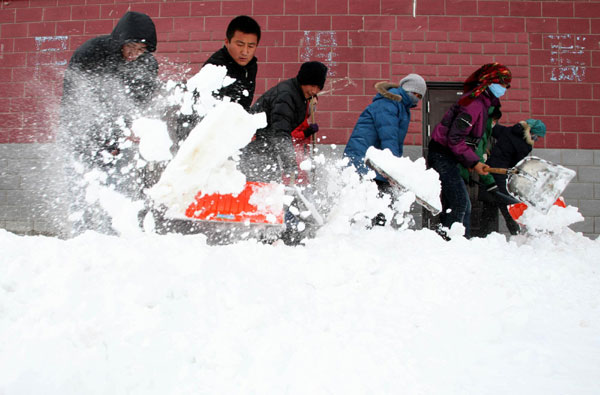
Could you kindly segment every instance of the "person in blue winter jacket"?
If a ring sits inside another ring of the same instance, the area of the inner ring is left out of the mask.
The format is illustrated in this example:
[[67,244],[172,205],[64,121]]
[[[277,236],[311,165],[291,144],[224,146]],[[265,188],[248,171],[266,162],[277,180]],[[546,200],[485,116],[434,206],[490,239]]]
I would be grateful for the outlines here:
[[[403,145],[411,118],[410,109],[416,107],[425,94],[427,89],[425,80],[419,74],[409,74],[401,80],[399,84],[395,84],[387,82],[380,82],[375,85],[377,93],[373,100],[360,115],[344,151],[344,155],[362,176],[369,171],[364,161],[366,152],[370,146],[381,150],[389,149],[394,156],[401,157],[403,153]],[[381,174],[377,174],[375,180],[381,193],[388,194],[393,197],[390,184]],[[386,222],[382,214],[373,220],[374,224],[382,225]]]
[[[426,91],[426,84],[423,78],[416,74],[409,74],[401,80],[399,85],[387,82],[380,82],[375,85],[377,93],[372,102],[360,115],[344,151],[344,156],[349,158],[350,162],[360,174],[366,174],[368,169],[364,162],[366,151],[371,146],[382,150],[389,149],[393,155],[398,157],[402,156],[404,140],[407,133],[410,120],[410,109],[416,106]],[[378,173],[375,180],[378,184],[385,186],[387,180]]]

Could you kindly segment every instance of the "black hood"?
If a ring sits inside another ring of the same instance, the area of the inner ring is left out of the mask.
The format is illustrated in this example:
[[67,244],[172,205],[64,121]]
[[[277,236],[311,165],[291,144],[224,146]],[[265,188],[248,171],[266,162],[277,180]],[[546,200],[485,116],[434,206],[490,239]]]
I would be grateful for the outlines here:
[[120,48],[127,42],[142,42],[147,44],[147,50],[150,52],[155,52],[157,44],[157,39],[155,26],[151,18],[147,15],[142,13],[130,11],[125,14],[119,21],[111,33],[111,37],[114,43]]

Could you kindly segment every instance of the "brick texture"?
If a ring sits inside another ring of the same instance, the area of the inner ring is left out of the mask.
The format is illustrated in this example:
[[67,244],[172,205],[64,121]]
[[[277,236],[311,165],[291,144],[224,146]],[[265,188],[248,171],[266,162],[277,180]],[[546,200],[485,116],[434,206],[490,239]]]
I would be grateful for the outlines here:
[[[411,1],[316,0],[311,2],[296,0],[214,0],[208,1],[164,0],[63,0],[59,1],[6,1],[0,9],[0,91],[1,110],[0,135],[3,141],[25,142],[52,139],[52,133],[42,126],[45,109],[37,103],[57,103],[61,90],[61,74],[73,50],[91,37],[109,33],[120,16],[127,10],[145,12],[153,18],[157,27],[159,40],[157,55],[163,78],[187,68],[194,74],[213,51],[221,47],[229,20],[237,14],[249,14],[256,18],[263,28],[263,37],[257,53],[260,59],[257,89],[259,94],[283,79],[293,76],[304,60],[321,60],[329,66],[330,73],[326,88],[332,91],[323,96],[318,115],[324,142],[344,145],[360,112],[371,100],[374,82],[384,80],[397,81],[409,72],[417,72],[430,81],[462,81],[481,64],[496,61],[505,63],[513,72],[512,88],[502,102],[508,122],[523,116],[540,117],[548,122],[548,148],[595,148],[600,134],[600,60],[600,1],[482,0],[419,0],[415,10]],[[405,144],[420,144],[421,116],[419,106]]]

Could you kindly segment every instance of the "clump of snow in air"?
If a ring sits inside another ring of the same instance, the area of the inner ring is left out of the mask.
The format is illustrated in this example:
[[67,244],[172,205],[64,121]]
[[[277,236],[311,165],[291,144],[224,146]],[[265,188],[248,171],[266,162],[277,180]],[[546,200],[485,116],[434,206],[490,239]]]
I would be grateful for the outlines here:
[[85,181],[87,185],[85,195],[86,202],[90,205],[98,204],[106,213],[109,216],[113,230],[123,236],[135,234],[139,234],[141,230],[139,226],[137,214],[144,206],[144,202],[140,200],[132,200],[104,184],[106,176],[106,174],[97,170],[92,170],[84,175]]
[[[249,143],[256,130],[267,125],[265,113],[249,114],[239,104],[227,101],[220,101],[213,98],[211,92],[217,87],[221,87],[221,75],[226,69],[220,65],[209,68],[203,67],[200,73],[193,77],[188,84],[196,89],[211,89],[207,92],[200,90],[200,97],[207,96],[212,98],[200,102],[206,111],[203,119],[190,133],[179,149],[174,159],[169,162],[157,184],[146,192],[157,203],[164,204],[169,210],[169,216],[182,217],[185,210],[193,200],[194,196],[200,191],[204,194],[221,193],[239,193],[244,188],[246,180],[244,175],[237,170],[235,160],[239,155],[239,150]],[[216,106],[209,109],[206,102]],[[208,83],[204,80],[210,80],[214,83]],[[218,85],[213,81],[219,81]]]
[[131,129],[135,136],[139,138],[139,152],[143,159],[147,161],[164,161],[172,159],[172,154],[170,150],[172,143],[168,133],[166,122],[157,119],[145,118],[138,118],[132,122]]
[[212,95],[212,92],[216,91],[225,86],[228,86],[236,80],[227,76],[227,71],[226,67],[207,64],[200,69],[200,71],[188,80],[186,86],[186,91],[178,90],[179,94],[174,96],[175,100],[171,99],[172,101],[181,105],[181,114],[191,115],[195,110],[200,116],[204,116],[214,107],[222,101]]
[[284,184],[272,183],[267,183],[260,185],[253,185],[252,188],[253,192],[248,201],[251,205],[257,206],[257,213],[266,213],[269,222],[276,223],[276,217],[272,213],[282,213],[286,199]]
[[347,234],[357,228],[363,229],[371,224],[371,219],[379,213],[383,213],[388,218],[392,218],[393,212],[390,208],[391,199],[386,195],[379,197],[377,185],[369,180],[361,180],[359,175],[352,166],[348,166],[348,159],[344,158],[330,165],[325,165],[329,171],[325,173],[328,177],[323,180],[328,189],[327,194],[333,196],[326,223],[320,233]]
[[442,208],[440,198],[441,186],[438,173],[432,169],[426,169],[425,158],[419,158],[414,162],[407,157],[395,157],[389,149],[381,150],[370,146],[365,155],[365,160],[370,159],[408,190],[412,192],[418,197],[431,205],[440,212]]
[[[148,191],[149,196],[156,202],[161,203],[176,212],[183,212],[192,201],[195,195],[200,191],[205,194],[220,193],[239,193],[244,187],[246,179],[244,175],[236,169],[236,162],[230,158],[238,155],[239,151],[249,142],[257,129],[266,125],[265,113],[249,114],[239,104],[230,102],[223,102],[206,115],[204,119],[193,129],[188,137],[181,146],[175,158],[169,163],[161,176],[160,181]],[[222,141],[227,140],[228,144],[214,144],[215,139]]]

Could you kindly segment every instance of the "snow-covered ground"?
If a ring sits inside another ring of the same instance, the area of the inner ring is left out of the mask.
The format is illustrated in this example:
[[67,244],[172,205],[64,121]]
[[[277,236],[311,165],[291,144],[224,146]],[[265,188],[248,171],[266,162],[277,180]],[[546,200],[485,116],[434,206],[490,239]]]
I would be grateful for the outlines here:
[[150,235],[119,237],[88,233],[68,241],[44,237],[22,237],[0,230],[0,393],[5,394],[374,394],[600,394],[600,243],[567,230],[557,236],[521,236],[509,241],[497,233],[483,239],[444,241],[431,231],[397,231],[387,227],[370,230],[353,229],[346,233],[324,233],[300,246],[270,245],[247,241],[225,246],[207,246],[204,236]]
[[[375,214],[389,210],[372,182],[360,182],[354,170],[332,165],[319,154],[307,165],[330,169],[320,181],[328,193],[325,225],[302,245],[266,244],[253,240],[218,246],[209,245],[205,235],[159,235],[136,228],[138,203],[119,200],[115,192],[94,194],[107,211],[119,218],[112,224],[121,236],[109,236],[91,232],[66,240],[46,237],[18,236],[0,229],[0,395],[29,394],[419,394],[600,394],[600,242],[571,231],[567,226],[582,219],[576,207],[553,207],[547,215],[528,210],[523,217],[529,232],[510,239],[495,233],[484,239],[463,239],[460,224],[449,230],[452,240],[447,242],[430,230],[410,230],[407,215],[395,230],[392,226],[365,228]],[[176,158],[160,185],[160,198],[177,206],[190,191],[239,188],[239,175],[231,164],[241,144],[221,129],[218,134],[205,125],[193,130],[188,140],[206,144],[204,133],[230,141],[232,150],[186,147],[180,149],[190,159]],[[193,173],[201,184],[179,191],[187,172],[205,168],[190,165],[198,160],[224,164],[207,170],[222,175],[215,180],[206,174]],[[136,131],[148,160],[163,160],[166,147],[145,141],[144,130]],[[402,196],[394,208],[407,214],[415,194]],[[239,110],[226,103],[229,116]],[[435,185],[420,185],[428,193]]]

